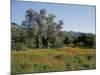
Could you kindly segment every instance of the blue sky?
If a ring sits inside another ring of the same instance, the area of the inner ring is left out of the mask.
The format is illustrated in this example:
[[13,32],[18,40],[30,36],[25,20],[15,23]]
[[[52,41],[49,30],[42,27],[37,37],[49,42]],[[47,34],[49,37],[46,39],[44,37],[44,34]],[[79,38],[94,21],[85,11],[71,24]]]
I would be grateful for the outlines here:
[[22,21],[25,20],[25,11],[30,8],[34,10],[39,11],[41,9],[46,9],[47,12],[55,15],[56,16],[56,20],[62,20],[64,21],[63,30],[68,31],[73,31],[82,32],[91,33],[95,33],[95,23],[96,25],[95,20],[95,6],[81,5],[64,4],[63,4],[43,3],[30,2],[16,1],[13,0],[12,3],[12,22],[17,22],[15,23],[21,24]]

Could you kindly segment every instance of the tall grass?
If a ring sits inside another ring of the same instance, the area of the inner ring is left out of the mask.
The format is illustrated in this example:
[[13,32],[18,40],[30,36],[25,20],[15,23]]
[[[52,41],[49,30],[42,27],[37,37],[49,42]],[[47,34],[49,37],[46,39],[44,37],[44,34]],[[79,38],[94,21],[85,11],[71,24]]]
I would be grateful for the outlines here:
[[11,56],[12,60],[11,61],[11,65],[12,73],[29,73],[33,72],[31,73],[40,72],[45,72],[60,71],[66,71],[81,70],[95,69],[96,67],[96,53],[95,49],[88,49],[76,48],[72,48],[68,47],[66,48],[50,49],[32,49],[28,50],[30,49],[23,51],[12,51]]

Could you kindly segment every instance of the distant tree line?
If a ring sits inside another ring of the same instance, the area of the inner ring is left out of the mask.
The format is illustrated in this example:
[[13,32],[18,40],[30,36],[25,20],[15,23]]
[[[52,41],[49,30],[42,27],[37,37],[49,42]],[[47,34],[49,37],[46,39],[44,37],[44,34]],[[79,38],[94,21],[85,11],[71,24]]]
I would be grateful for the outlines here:
[[96,39],[94,34],[90,33],[84,33],[81,35],[76,37],[74,36],[75,37],[66,36],[63,42],[65,44],[70,46],[70,45],[74,47],[78,47],[91,48],[95,48],[96,46]]
[[31,9],[28,9],[26,12],[25,16],[25,20],[24,21],[23,20],[21,25],[19,25],[16,23],[12,22],[11,25],[11,46],[13,50],[18,50],[22,49],[22,50],[26,48],[59,48],[64,46],[64,45],[75,44],[73,45],[78,46],[93,47],[95,46],[95,35],[93,34],[85,34],[81,36],[77,37],[77,39],[70,38],[70,37],[61,30],[62,29],[63,21],[61,20],[57,21],[55,20],[56,16],[52,14],[48,14],[45,9],[41,9],[39,12]]

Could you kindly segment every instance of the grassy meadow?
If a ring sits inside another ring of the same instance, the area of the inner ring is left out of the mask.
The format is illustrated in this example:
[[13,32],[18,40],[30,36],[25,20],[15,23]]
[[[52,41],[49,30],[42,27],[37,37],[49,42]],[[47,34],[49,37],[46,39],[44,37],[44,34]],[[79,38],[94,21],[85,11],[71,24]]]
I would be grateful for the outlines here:
[[11,63],[12,63],[11,65],[12,73],[16,74],[23,73],[29,73],[33,72],[31,73],[43,72],[47,72],[62,71],[67,71],[82,70],[95,69],[96,67],[96,50],[91,48],[92,49],[87,49],[75,47],[75,48],[70,47],[66,47],[64,48],[48,49],[29,49],[22,51],[23,50],[17,51],[12,51],[11,56],[11,60],[12,58]]

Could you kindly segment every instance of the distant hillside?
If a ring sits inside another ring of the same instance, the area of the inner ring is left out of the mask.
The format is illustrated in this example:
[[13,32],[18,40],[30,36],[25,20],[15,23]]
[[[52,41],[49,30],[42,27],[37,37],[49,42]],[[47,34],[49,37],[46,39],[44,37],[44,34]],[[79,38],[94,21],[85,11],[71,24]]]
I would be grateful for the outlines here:
[[72,31],[68,31],[67,34],[69,36],[80,36],[84,34],[85,34],[85,33]]
[[77,38],[78,36],[82,36],[84,34],[89,34],[96,35],[92,33],[89,33],[80,32],[70,31],[63,31],[64,32],[62,33],[70,38]]

